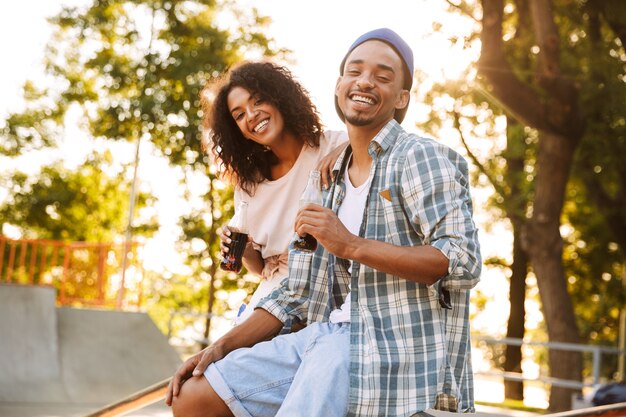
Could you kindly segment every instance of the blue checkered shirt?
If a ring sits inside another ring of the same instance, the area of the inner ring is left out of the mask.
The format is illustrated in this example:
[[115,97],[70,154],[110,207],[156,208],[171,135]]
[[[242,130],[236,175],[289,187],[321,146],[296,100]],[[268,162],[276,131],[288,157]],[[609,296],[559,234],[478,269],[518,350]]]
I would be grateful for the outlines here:
[[[328,321],[331,310],[341,305],[346,294],[351,289],[351,325],[350,402],[348,416],[407,416],[431,408],[449,411],[468,412],[474,409],[469,330],[469,292],[479,280],[481,261],[476,227],[473,223],[467,164],[459,154],[438,142],[407,133],[392,119],[370,143],[368,150],[373,160],[370,173],[372,180],[360,233],[361,237],[402,246],[432,245],[449,258],[448,273],[432,286],[416,283],[354,262],[350,276],[345,260],[336,258],[319,246],[314,255],[292,251],[289,256],[289,276],[281,286],[258,304],[283,322],[287,332],[294,322]],[[326,206],[337,212],[345,193],[345,186],[341,178],[326,195]],[[449,297],[447,309],[443,307],[439,297],[445,292]],[[339,168],[345,155],[336,163],[337,174],[341,173]]]

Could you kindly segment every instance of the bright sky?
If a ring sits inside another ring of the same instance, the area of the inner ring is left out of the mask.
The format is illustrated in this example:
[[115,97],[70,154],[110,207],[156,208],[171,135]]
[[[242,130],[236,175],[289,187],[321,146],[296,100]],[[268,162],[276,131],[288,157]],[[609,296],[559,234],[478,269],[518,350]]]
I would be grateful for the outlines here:
[[[409,2],[402,0],[387,0],[383,3],[377,0],[321,0],[314,2],[286,0],[239,0],[239,4],[257,7],[262,15],[270,15],[273,21],[268,33],[275,38],[277,46],[286,47],[294,51],[292,70],[309,90],[320,110],[328,128],[339,129],[343,126],[334,113],[332,97],[339,64],[348,46],[363,32],[379,27],[388,27],[396,31],[412,45],[416,59],[416,67],[434,76],[444,73],[455,74],[467,59],[460,50],[451,50],[442,35],[432,34],[432,23],[443,15],[444,1],[420,0]],[[4,5],[0,20],[0,42],[3,59],[12,64],[2,66],[0,81],[0,114],[4,113],[20,95],[20,86],[27,77],[33,78],[41,73],[40,59],[42,50],[50,32],[44,18],[60,10],[60,4],[75,5],[85,4],[87,0],[65,0],[54,2],[47,0],[22,0]],[[468,32],[468,23],[466,19],[448,17],[445,21],[447,34]]]

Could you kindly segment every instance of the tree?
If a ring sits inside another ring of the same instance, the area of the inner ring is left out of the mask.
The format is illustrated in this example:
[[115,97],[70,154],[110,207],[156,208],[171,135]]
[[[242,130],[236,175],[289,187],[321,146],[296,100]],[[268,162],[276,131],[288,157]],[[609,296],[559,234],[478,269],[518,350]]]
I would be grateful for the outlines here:
[[[11,185],[8,198],[0,207],[0,217],[4,222],[19,227],[26,238],[74,241],[109,242],[123,234],[128,203],[129,182],[123,169],[112,176],[106,174],[105,169],[111,169],[111,154],[107,153],[103,155],[95,154],[74,170],[67,169],[59,162],[42,167],[39,175],[31,177],[19,171],[14,173],[8,181]],[[154,219],[144,219],[135,227],[141,234],[146,235],[154,231],[156,227]],[[153,197],[140,192],[138,209],[153,203]]]
[[[133,143],[150,141],[173,165],[181,169],[185,178],[201,175],[209,185],[217,181],[215,170],[211,170],[209,159],[200,149],[202,112],[198,95],[206,83],[217,79],[228,68],[246,57],[283,56],[287,51],[273,48],[272,41],[263,32],[270,19],[259,16],[255,9],[243,11],[233,1],[195,0],[95,0],[85,8],[65,8],[50,21],[56,29],[45,53],[46,73],[51,80],[48,87],[36,89],[31,82],[25,87],[26,111],[8,116],[2,133],[6,139],[1,148],[3,154],[14,155],[25,149],[35,149],[54,145],[60,141],[68,109],[80,112],[79,122],[88,135],[97,139]],[[212,217],[222,207],[213,207],[209,212],[210,233],[202,235],[207,248],[216,249],[217,238],[214,231],[222,217]],[[208,265],[216,264],[216,253],[211,251]],[[204,199],[205,206],[219,200]],[[212,198],[212,193],[205,193],[204,198]]]
[[[568,1],[540,1],[536,0],[507,2],[500,0],[482,0],[483,26],[481,35],[482,49],[479,64],[479,72],[489,84],[490,92],[512,117],[538,131],[535,189],[532,204],[532,214],[523,231],[524,243],[537,279],[550,340],[577,343],[580,338],[573,306],[568,291],[563,261],[563,241],[559,230],[566,189],[576,150],[583,139],[587,140],[589,122],[593,120],[585,110],[586,91],[581,91],[580,85],[590,81],[588,67],[580,67],[580,58],[587,59],[600,52],[606,60],[623,61],[623,48],[619,48],[619,53],[608,54],[620,39],[622,26],[610,24],[613,17],[607,17],[606,10],[620,8],[616,1],[606,1],[573,3]],[[580,354],[550,351],[550,369],[554,377],[579,381],[582,367]],[[550,400],[550,410],[570,409],[571,390],[553,387]],[[520,50],[525,51],[535,72],[529,81],[516,65],[515,56]],[[592,32],[595,23],[608,32],[601,45],[593,45],[585,40],[587,31]],[[523,22],[531,22],[533,29],[530,39],[520,39],[511,35],[523,27]],[[624,97],[623,87],[616,92],[606,92],[609,96]],[[594,11],[604,19],[589,19],[589,10]],[[597,64],[588,60],[590,66]]]
[[[30,176],[20,171],[13,172],[6,181],[10,184],[9,194],[0,207],[0,227],[9,224],[19,229],[26,242],[21,244],[21,263],[29,268],[19,267],[15,272],[14,281],[48,283],[54,285],[59,291],[59,301],[77,303],[96,302],[100,305],[111,305],[106,296],[106,282],[109,275],[119,272],[118,252],[113,242],[123,234],[129,201],[127,195],[130,182],[123,167],[113,167],[110,153],[92,155],[84,163],[71,170],[63,166],[60,161],[42,167],[38,175]],[[156,229],[155,218],[143,216],[134,225],[135,233],[147,237]],[[154,202],[153,197],[145,193],[139,193],[137,208],[141,210]],[[8,259],[15,246],[3,246],[5,251],[3,259]]]

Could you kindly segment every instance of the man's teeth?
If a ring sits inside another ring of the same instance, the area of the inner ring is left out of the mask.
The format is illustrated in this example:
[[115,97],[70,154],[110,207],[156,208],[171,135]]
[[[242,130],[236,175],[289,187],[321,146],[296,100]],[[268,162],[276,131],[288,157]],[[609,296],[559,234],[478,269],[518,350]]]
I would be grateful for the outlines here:
[[352,98],[352,100],[362,102],[369,104],[374,104],[374,102],[372,99],[358,95],[354,95]]
[[259,124],[255,126],[253,130],[256,132],[257,132],[263,128],[264,126],[268,124],[268,120],[264,120],[259,123]]

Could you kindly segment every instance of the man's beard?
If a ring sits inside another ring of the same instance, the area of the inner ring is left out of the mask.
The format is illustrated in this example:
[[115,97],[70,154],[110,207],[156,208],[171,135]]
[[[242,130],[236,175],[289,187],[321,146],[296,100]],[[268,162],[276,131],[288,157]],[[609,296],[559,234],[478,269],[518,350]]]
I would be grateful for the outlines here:
[[354,126],[366,126],[372,122],[374,118],[370,117],[366,117],[359,114],[353,115],[346,115],[344,114],[345,119],[347,123],[349,123]]

